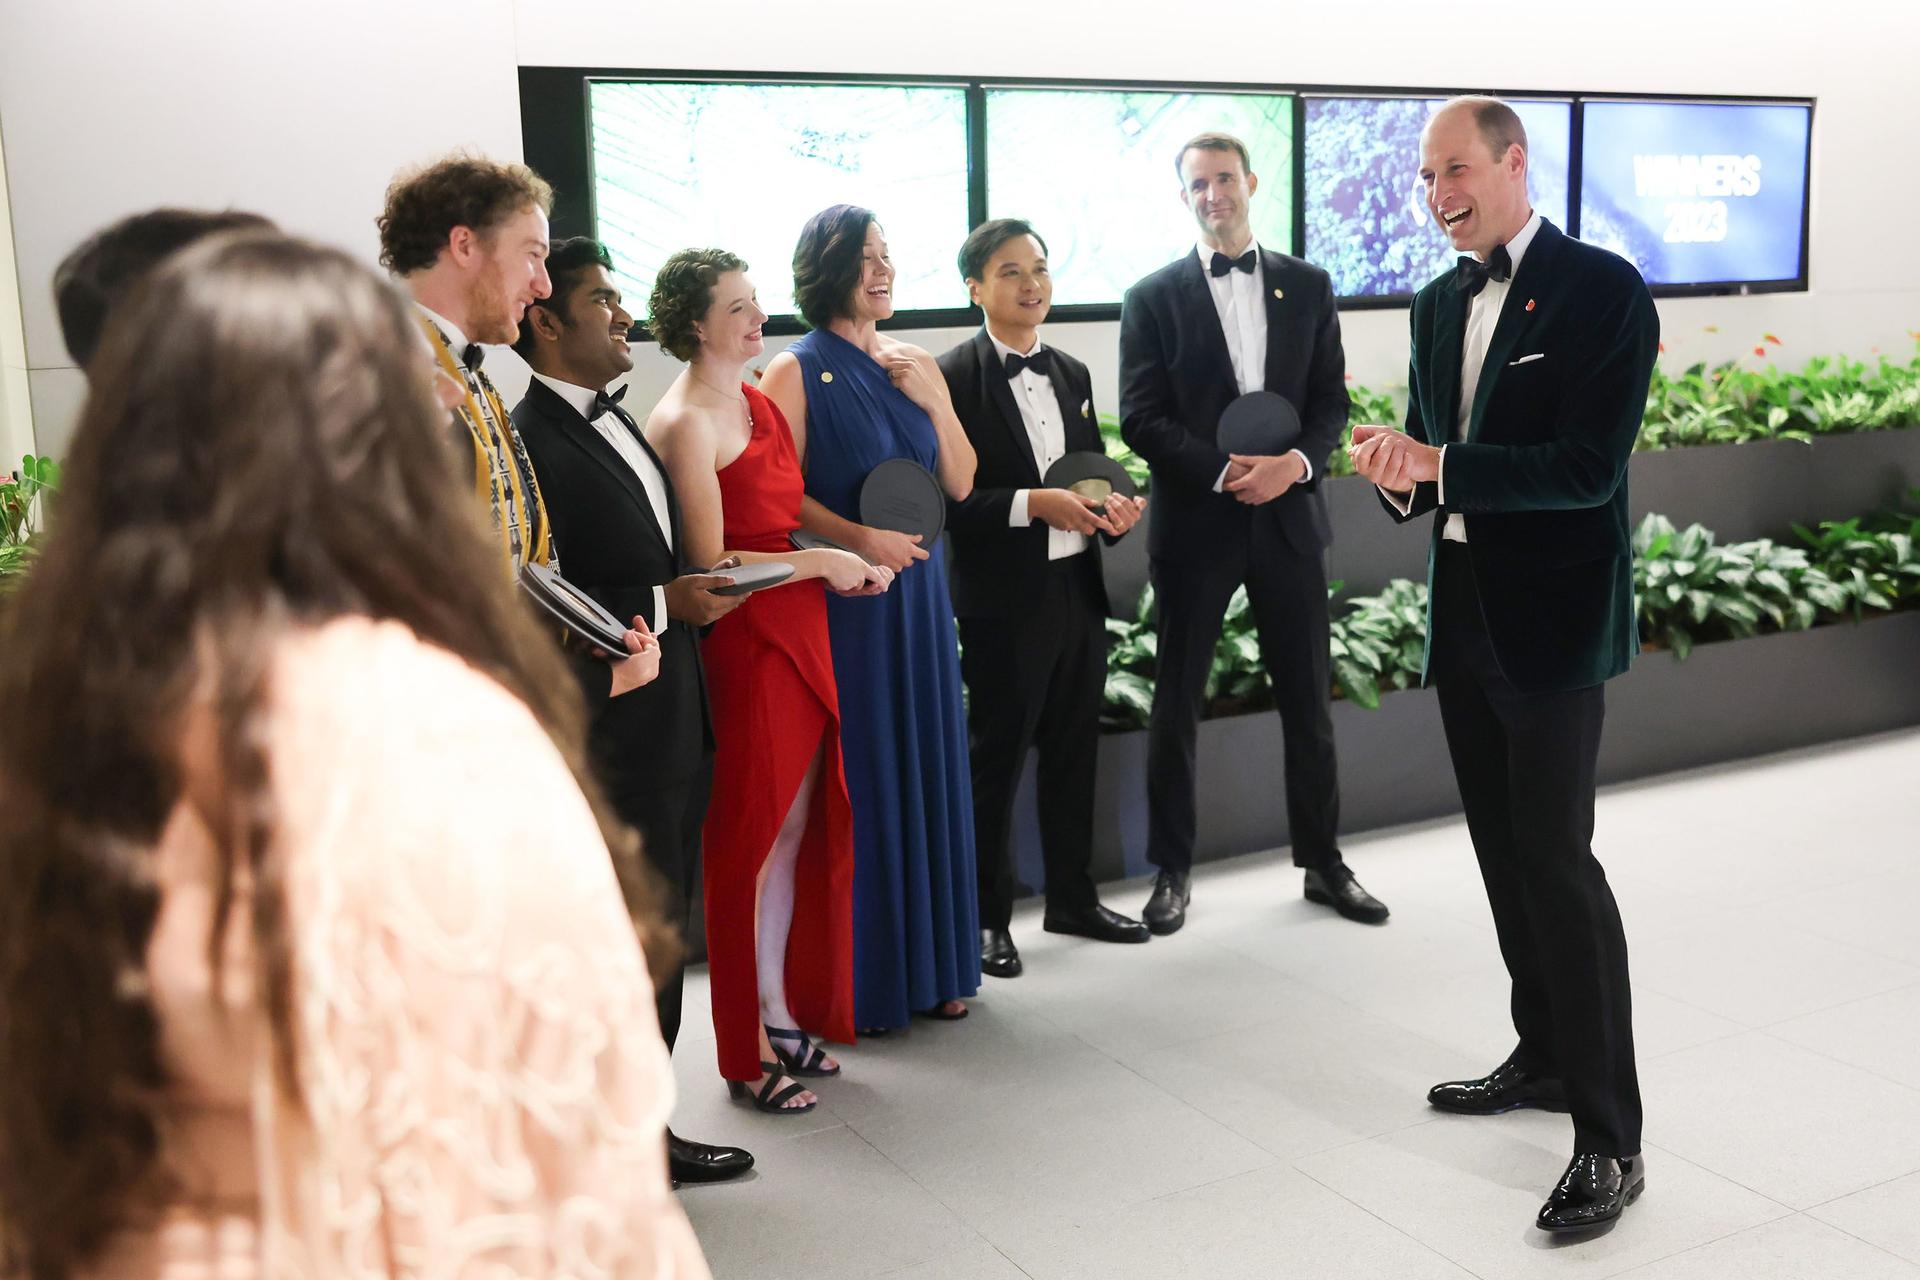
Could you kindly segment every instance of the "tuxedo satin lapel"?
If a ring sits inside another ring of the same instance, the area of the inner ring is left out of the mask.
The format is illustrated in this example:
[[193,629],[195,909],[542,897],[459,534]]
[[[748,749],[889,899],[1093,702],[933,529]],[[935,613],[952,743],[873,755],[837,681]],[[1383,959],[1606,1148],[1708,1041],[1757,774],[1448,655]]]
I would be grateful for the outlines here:
[[1286,290],[1283,264],[1279,254],[1263,249],[1261,255],[1263,275],[1264,303],[1267,326],[1266,356],[1263,385],[1268,391],[1285,384],[1285,366],[1287,361],[1282,342],[1293,326],[1296,301]]
[[1013,456],[1020,459],[1034,481],[1033,487],[1037,487],[1041,479],[1031,444],[1011,388],[1011,380],[1004,376],[1004,366],[991,339],[983,329],[975,337],[974,350],[979,363],[983,392],[983,402],[992,405],[1008,435]]
[[555,427],[609,473],[629,495],[656,536],[665,538],[643,484],[633,470],[605,438],[555,392],[536,380],[530,384],[529,394],[540,397],[536,402]]
[[1062,417],[1067,451],[1104,451],[1096,421],[1092,417],[1090,386],[1069,378],[1064,363],[1056,358],[1051,380],[1054,396]]
[[1232,363],[1205,269],[1196,252],[1188,257],[1180,274],[1183,315],[1178,318],[1192,334],[1196,334],[1213,369],[1197,368],[1188,373],[1191,384],[1203,385],[1223,383],[1230,388],[1235,386]]
[[1467,436],[1470,441],[1477,438],[1483,414],[1492,392],[1521,338],[1531,328],[1536,312],[1528,310],[1528,303],[1536,302],[1551,282],[1553,262],[1565,237],[1544,219],[1535,234],[1508,289],[1485,357],[1472,408]]
[[1464,294],[1454,290],[1449,276],[1437,292],[1431,361],[1427,373],[1433,393],[1425,414],[1430,436],[1428,443],[1438,445],[1452,441],[1458,417],[1459,388],[1468,300]]

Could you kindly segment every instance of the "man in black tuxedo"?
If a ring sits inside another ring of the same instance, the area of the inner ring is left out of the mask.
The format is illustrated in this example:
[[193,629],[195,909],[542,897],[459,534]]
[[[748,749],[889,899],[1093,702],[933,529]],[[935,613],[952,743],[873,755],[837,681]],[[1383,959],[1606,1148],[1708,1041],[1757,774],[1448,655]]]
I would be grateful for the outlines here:
[[1020,975],[1023,965],[1009,931],[1015,887],[1010,842],[1015,791],[1029,748],[1038,745],[1038,800],[1045,870],[1045,930],[1120,943],[1146,942],[1147,928],[1100,905],[1089,870],[1100,707],[1105,683],[1107,598],[1101,571],[1099,538],[1115,539],[1137,523],[1144,503],[1116,493],[1098,502],[1042,483],[1049,466],[1069,452],[1103,452],[1088,372],[1081,361],[1039,342],[1037,330],[1049,311],[1052,291],[1044,241],[1023,221],[997,218],[973,230],[959,252],[960,271],[986,320],[978,334],[938,357],[954,407],[978,458],[972,493],[949,506],[952,592],[962,640],[962,670],[969,692],[969,722],[984,973],[1005,979]]
[[[1305,896],[1360,922],[1382,923],[1389,912],[1356,881],[1337,848],[1338,786],[1331,716],[1330,636],[1325,557],[1331,530],[1317,481],[1348,420],[1349,406],[1339,328],[1329,278],[1322,269],[1255,245],[1248,212],[1258,186],[1244,144],[1228,135],[1209,132],[1187,142],[1176,159],[1184,200],[1199,225],[1198,249],[1139,281],[1126,294],[1120,332],[1122,435],[1151,466],[1154,509],[1149,548],[1158,619],[1157,681],[1150,723],[1148,777],[1149,859],[1160,869],[1143,917],[1154,933],[1172,933],[1184,924],[1196,827],[1195,740],[1204,687],[1229,602],[1244,582],[1283,728],[1285,783],[1295,865],[1305,868]],[[1288,399],[1304,425],[1298,447],[1278,456],[1228,456],[1215,442],[1222,411],[1241,394],[1263,389]]]
[[1422,177],[1430,210],[1463,258],[1414,298],[1407,432],[1357,427],[1354,460],[1401,522],[1435,510],[1426,676],[1436,688],[1458,785],[1512,987],[1510,1004],[1520,1044],[1489,1076],[1434,1086],[1428,1101],[1444,1110],[1484,1115],[1526,1106],[1572,1113],[1575,1155],[1536,1220],[1545,1231],[1583,1230],[1615,1218],[1644,1188],[1627,951],[1617,904],[1591,848],[1604,681],[1626,670],[1637,649],[1626,472],[1658,348],[1658,317],[1644,282],[1629,261],[1573,240],[1532,212],[1526,189],[1527,137],[1516,113],[1493,98],[1450,102],[1431,118],[1422,139]]
[[[590,744],[597,774],[618,814],[641,833],[646,856],[669,886],[669,916],[685,936],[710,786],[714,743],[695,632],[736,607],[742,597],[717,596],[708,589],[732,581],[723,575],[683,572],[679,510],[668,475],[634,420],[605,388],[632,368],[627,335],[633,323],[611,274],[608,251],[596,241],[579,238],[556,243],[546,261],[552,293],[526,310],[515,349],[533,368],[532,382],[510,416],[530,455],[569,580],[619,619],[644,619],[660,646],[659,674],[652,682],[613,697],[609,663],[577,662],[592,716]],[[670,1170],[676,1182],[721,1180],[744,1172],[753,1162],[745,1151],[684,1140],[668,1131]],[[680,1029],[683,975],[678,971],[659,982],[658,1009],[662,1033],[670,1050]]]

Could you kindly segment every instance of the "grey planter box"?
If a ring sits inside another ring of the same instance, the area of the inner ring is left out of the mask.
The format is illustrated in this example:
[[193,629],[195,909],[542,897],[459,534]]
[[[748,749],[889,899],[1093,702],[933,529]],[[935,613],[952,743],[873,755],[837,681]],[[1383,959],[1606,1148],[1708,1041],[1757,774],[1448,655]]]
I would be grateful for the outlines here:
[[[1628,674],[1610,683],[1599,776],[1610,783],[1920,724],[1920,611],[1867,621],[1701,646],[1683,664],[1664,651],[1642,654]],[[1341,831],[1350,833],[1458,813],[1459,805],[1435,696],[1429,689],[1388,693],[1373,713],[1339,700],[1332,709],[1343,774]],[[1282,783],[1280,726],[1275,712],[1201,722],[1198,747],[1199,827],[1195,860],[1209,860],[1287,845],[1289,838]],[[1099,881],[1146,874],[1146,732],[1138,731],[1102,737],[1094,825],[1094,875]],[[1014,839],[1017,874],[1026,891],[1038,891],[1042,876],[1031,761],[1017,800]]]

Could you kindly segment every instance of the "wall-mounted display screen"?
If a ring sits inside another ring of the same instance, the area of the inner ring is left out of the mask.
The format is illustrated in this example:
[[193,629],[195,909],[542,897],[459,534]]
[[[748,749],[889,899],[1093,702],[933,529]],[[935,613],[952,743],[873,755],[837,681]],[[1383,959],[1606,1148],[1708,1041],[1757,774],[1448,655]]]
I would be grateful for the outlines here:
[[969,229],[966,89],[957,86],[826,84],[687,83],[592,80],[588,92],[593,197],[598,237],[608,245],[635,314],[642,314],[658,267],[672,252],[689,247],[721,247],[746,259],[763,307],[773,315],[793,314],[791,260],[800,229],[811,215],[835,203],[873,208],[885,231],[896,270],[895,309],[963,308],[968,300],[953,265],[955,251]]
[[1176,159],[1183,143],[1198,133],[1221,130],[1245,142],[1258,183],[1251,207],[1254,234],[1263,246],[1284,253],[1293,252],[1293,97],[1289,95],[1106,90],[1000,88],[986,87],[987,203],[989,217],[1019,217],[1031,222],[1048,244],[1055,305],[1118,303],[1132,283],[1191,249],[1199,228],[1182,202]]
[[[1330,272],[1336,294],[1345,298],[1410,295],[1452,265],[1457,255],[1428,212],[1420,176],[1420,132],[1443,98],[1381,97],[1308,97],[1305,101],[1304,171],[1305,258]],[[1536,211],[1563,229],[1568,229],[1571,101],[1509,99],[1528,135],[1530,194]]]
[[1802,255],[1811,108],[1803,104],[1589,101],[1583,106],[1581,238],[1619,253],[1636,263],[1648,284],[1688,285],[1800,280],[1806,273]]

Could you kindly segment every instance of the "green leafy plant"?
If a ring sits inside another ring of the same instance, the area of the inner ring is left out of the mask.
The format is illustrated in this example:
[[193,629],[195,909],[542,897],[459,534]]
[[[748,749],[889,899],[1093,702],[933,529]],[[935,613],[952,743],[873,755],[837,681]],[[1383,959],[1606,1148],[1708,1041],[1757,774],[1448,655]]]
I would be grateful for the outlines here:
[[1781,546],[1766,538],[1719,546],[1711,532],[1697,523],[1678,530],[1666,516],[1648,515],[1634,534],[1636,610],[1644,643],[1670,649],[1683,661],[1699,641],[1753,636],[1764,630],[1800,630],[1814,625],[1823,613],[1837,615],[1847,608],[1848,595],[1799,548]]
[[1920,556],[1916,556],[1916,534],[1920,534],[1920,517],[1915,517],[1909,530],[1868,528],[1871,518],[1821,522],[1815,530],[1796,524],[1793,530],[1805,545],[1810,561],[1832,580],[1847,600],[1845,612],[1858,622],[1868,609],[1891,610],[1903,601],[1920,597]]
[[1103,414],[1097,419],[1106,453],[1123,466],[1143,494],[1147,491],[1150,477],[1147,463],[1127,445],[1120,432],[1119,421],[1115,416]]
[[24,573],[45,527],[47,504],[59,489],[60,465],[50,457],[29,455],[23,458],[21,468],[10,475],[0,476],[0,591],[9,585],[8,580]]
[[1335,692],[1367,710],[1377,709],[1382,691],[1408,688],[1418,683],[1424,661],[1428,591],[1427,585],[1399,578],[1389,583],[1378,595],[1352,598],[1345,610],[1332,618],[1330,639]]

